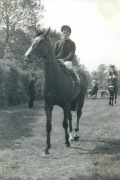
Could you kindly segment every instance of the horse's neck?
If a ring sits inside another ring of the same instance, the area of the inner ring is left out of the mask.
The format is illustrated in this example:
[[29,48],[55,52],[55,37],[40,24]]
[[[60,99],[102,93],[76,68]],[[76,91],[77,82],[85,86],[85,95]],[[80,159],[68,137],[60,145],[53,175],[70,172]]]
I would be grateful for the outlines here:
[[95,88],[97,85],[97,83],[94,83],[92,87]]
[[60,75],[61,73],[61,69],[57,62],[57,61],[52,45],[50,44],[49,48],[49,52],[45,55],[46,63],[45,68],[44,66],[44,71],[45,79],[47,82],[45,83],[50,84],[52,84],[50,85],[55,84],[53,83],[60,80],[58,79],[62,77]]
[[114,79],[113,81],[112,77],[109,83],[110,86],[113,86],[114,84]]

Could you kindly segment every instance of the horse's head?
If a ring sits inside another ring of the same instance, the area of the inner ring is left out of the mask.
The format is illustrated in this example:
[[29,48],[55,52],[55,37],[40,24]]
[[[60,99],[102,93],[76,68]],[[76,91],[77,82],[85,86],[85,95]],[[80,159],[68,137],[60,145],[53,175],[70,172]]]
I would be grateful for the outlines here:
[[42,32],[38,33],[38,34],[33,41],[31,45],[25,54],[25,58],[26,60],[30,59],[34,59],[30,57],[34,57],[36,59],[41,57],[45,57],[48,53],[49,49],[49,42],[48,35],[50,31],[50,27],[45,33]]
[[110,78],[108,84],[108,88],[109,92],[113,92],[114,90],[114,83],[113,78]]
[[114,86],[113,85],[109,85],[109,92],[113,92],[114,90]]

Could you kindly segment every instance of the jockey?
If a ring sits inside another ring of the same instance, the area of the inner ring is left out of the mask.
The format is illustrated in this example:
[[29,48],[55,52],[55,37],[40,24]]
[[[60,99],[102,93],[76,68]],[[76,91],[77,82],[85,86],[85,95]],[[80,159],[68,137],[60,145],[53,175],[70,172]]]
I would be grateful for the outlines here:
[[116,70],[114,65],[110,65],[110,69],[109,73],[108,84],[110,80],[113,79],[115,83],[116,82],[117,83],[118,76],[117,71],[118,70]]
[[97,85],[97,80],[95,76],[92,81],[92,87],[95,85]]
[[62,37],[59,41],[58,40],[55,44],[55,54],[58,61],[59,62],[64,66],[65,66],[72,76],[74,81],[75,81],[76,85],[79,86],[79,79],[76,73],[72,68],[72,64],[75,53],[76,47],[75,43],[70,39],[71,29],[69,26],[65,25],[64,25],[61,27]]

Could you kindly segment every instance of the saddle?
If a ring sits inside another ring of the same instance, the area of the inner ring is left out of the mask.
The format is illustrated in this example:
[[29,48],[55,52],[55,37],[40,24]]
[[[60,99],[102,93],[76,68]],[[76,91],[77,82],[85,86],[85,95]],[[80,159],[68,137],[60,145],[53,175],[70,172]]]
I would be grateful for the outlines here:
[[79,77],[77,73],[74,69],[68,70],[70,69],[67,69],[65,65],[59,61],[58,62],[59,64],[65,73],[71,77],[73,84],[76,84],[78,87],[80,83],[80,81]]

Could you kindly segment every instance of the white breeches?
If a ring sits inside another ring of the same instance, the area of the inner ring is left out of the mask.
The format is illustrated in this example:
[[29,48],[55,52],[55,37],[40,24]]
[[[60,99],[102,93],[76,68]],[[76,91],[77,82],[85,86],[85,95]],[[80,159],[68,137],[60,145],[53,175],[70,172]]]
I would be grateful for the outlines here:
[[64,62],[64,63],[67,69],[71,70],[72,68],[72,62],[71,61],[68,61]]

